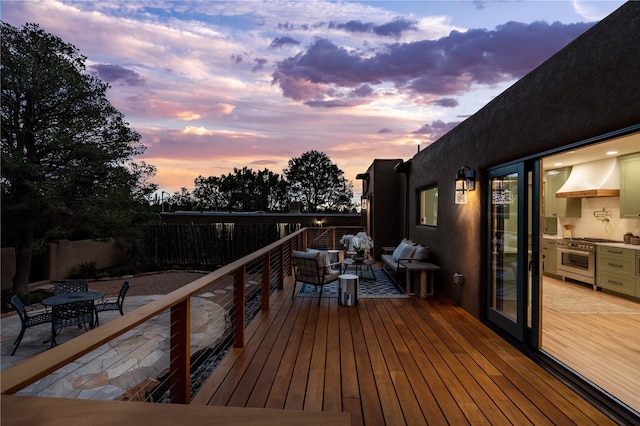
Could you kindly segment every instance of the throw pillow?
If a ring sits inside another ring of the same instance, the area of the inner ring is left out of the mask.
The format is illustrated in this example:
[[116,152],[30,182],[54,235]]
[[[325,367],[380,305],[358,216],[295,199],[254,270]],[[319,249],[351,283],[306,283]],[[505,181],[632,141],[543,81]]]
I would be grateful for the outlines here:
[[399,259],[403,259],[410,258],[415,248],[414,244],[409,240],[403,239],[396,249],[394,251],[392,257],[394,261],[398,261]]
[[413,259],[424,261],[428,259],[430,255],[430,249],[419,244],[415,247],[415,249],[411,257]]
[[313,253],[319,256],[320,262],[320,266],[326,266],[326,274],[331,274],[334,272],[330,266],[331,262],[330,257],[328,251],[324,250],[320,250],[308,248],[306,253]]

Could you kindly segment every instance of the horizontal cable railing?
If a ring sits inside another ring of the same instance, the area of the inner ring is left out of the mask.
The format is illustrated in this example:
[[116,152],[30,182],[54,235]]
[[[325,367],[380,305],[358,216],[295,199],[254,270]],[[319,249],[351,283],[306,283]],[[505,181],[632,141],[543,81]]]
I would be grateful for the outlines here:
[[340,239],[345,235],[350,234],[354,235],[366,229],[361,226],[331,226],[329,227],[315,227],[307,228],[308,247],[324,250],[331,249],[341,248]]
[[[307,230],[302,229],[163,296],[158,296],[134,311],[118,316],[94,329],[1,372],[1,393],[35,396],[54,394],[58,397],[94,399],[127,399],[181,403],[188,403],[230,348],[244,347],[244,332],[247,325],[260,310],[268,310],[270,294],[284,285],[285,276],[291,276],[291,250],[304,250],[307,246]],[[123,396],[104,383],[119,373],[118,380],[130,388]],[[62,383],[72,377],[73,389]],[[147,339],[144,334],[158,334],[159,338]]]

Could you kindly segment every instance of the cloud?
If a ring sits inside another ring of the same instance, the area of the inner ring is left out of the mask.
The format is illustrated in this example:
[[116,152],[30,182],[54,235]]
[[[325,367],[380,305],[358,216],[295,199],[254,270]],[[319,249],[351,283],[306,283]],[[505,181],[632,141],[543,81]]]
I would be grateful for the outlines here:
[[446,123],[441,120],[436,120],[429,124],[425,124],[419,129],[411,133],[421,135],[426,141],[430,143],[435,141],[455,127],[460,123],[458,122],[450,122]]
[[352,33],[368,33],[388,37],[399,37],[406,31],[416,31],[417,29],[416,23],[417,22],[401,18],[396,18],[395,20],[381,25],[376,25],[370,22],[366,23],[356,20],[349,21],[345,23],[330,22],[327,27],[330,29],[337,29]]
[[347,49],[326,38],[318,38],[303,52],[278,62],[272,77],[273,84],[278,84],[284,96],[311,104],[323,105],[327,102],[313,102],[332,93],[340,93],[342,88],[354,88],[366,83],[372,85],[393,84],[397,90],[417,94],[428,94],[442,96],[458,95],[471,89],[472,84],[491,85],[519,78],[551,56],[590,27],[588,23],[569,24],[537,22],[529,24],[509,22],[492,30],[475,29],[464,32],[454,31],[438,40],[426,40],[385,45],[372,55],[355,49]]
[[392,22],[375,27],[373,31],[378,35],[385,36],[397,37],[401,36],[403,32],[408,31],[416,31],[417,29],[416,22],[398,18]]
[[451,108],[456,107],[460,104],[459,103],[456,99],[450,98],[441,98],[431,102],[431,104],[443,107]]
[[253,72],[257,72],[263,70],[264,66],[268,61],[267,59],[263,58],[255,58],[254,61],[256,64],[252,69]]
[[[218,175],[246,165],[264,165],[277,172],[287,166],[287,161],[312,148],[327,153],[351,179],[369,167],[373,158],[412,158],[418,144],[425,146],[476,110],[592,25],[528,24],[509,23],[489,30],[467,29],[469,23],[484,19],[478,11],[473,18],[442,13],[429,2],[410,2],[258,1],[145,2],[121,0],[105,2],[44,0],[2,2],[2,19],[14,25],[37,21],[43,29],[78,47],[94,67],[87,69],[113,85],[108,92],[109,101],[125,115],[148,149],[140,158],[158,167],[157,181],[164,187],[172,180],[176,189],[191,183],[196,175]],[[505,9],[526,8],[528,2],[486,3],[486,9],[499,5]],[[574,20],[552,10],[564,10],[551,1],[547,17]],[[491,22],[506,22],[502,17],[491,17]]]
[[215,134],[216,133],[203,127],[199,127],[187,126],[182,132],[182,134],[187,135],[194,135],[203,136],[208,135],[210,136]]
[[303,103],[308,106],[314,107],[331,108],[350,108],[367,103],[367,102],[361,100],[351,99],[334,99],[325,101],[321,100],[310,100]]
[[295,46],[300,44],[300,42],[292,38],[287,36],[282,36],[284,37],[278,37],[274,38],[270,45],[271,48],[280,48],[286,46]]
[[593,3],[591,4],[585,1],[577,0],[572,0],[572,4],[575,11],[580,15],[586,19],[590,21],[598,21],[604,18],[609,12],[605,12],[597,9],[597,8]]
[[144,85],[146,79],[140,74],[134,70],[126,68],[120,65],[106,64],[96,64],[88,66],[87,68],[103,80],[110,83],[117,83],[128,86],[140,86]]

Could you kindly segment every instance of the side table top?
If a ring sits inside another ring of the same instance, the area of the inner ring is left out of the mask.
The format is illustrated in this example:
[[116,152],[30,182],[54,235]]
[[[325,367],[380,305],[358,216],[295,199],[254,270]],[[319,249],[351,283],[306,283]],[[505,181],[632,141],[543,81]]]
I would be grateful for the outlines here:
[[412,270],[439,270],[442,269],[438,266],[432,263],[428,262],[414,261],[408,262],[404,261],[406,262],[401,262],[401,265],[407,269]]

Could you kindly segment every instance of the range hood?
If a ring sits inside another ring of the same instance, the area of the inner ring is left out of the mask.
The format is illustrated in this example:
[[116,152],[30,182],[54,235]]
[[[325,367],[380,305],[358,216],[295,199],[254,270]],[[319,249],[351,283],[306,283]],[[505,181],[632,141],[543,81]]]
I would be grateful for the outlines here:
[[575,198],[606,197],[619,196],[620,192],[620,174],[617,158],[609,158],[601,160],[574,165],[568,178],[564,184],[556,193],[556,198]]

